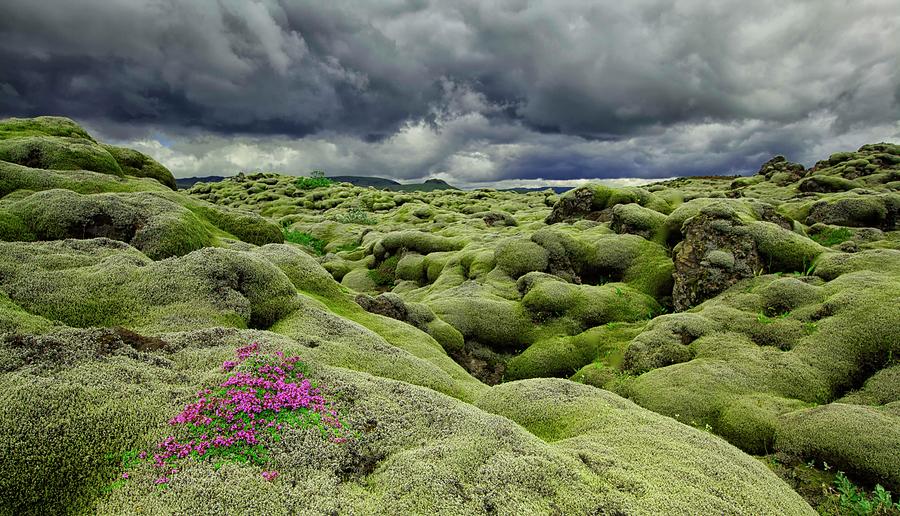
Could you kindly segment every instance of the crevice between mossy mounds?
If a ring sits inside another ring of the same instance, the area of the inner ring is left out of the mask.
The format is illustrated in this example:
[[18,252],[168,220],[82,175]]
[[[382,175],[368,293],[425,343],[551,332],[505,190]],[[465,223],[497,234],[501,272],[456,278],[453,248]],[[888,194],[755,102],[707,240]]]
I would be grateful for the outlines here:
[[466,340],[462,349],[453,350],[448,353],[452,359],[476,379],[488,385],[497,385],[503,381],[509,361],[517,355],[516,353],[505,353],[499,352],[490,347],[472,340]]
[[132,358],[149,357],[154,364],[165,366],[165,360],[156,359],[151,353],[161,351],[171,351],[169,344],[160,338],[142,335],[126,328],[119,326],[108,328],[60,328],[59,332],[43,335],[8,334],[0,337],[0,346],[9,348],[17,352],[19,358],[8,363],[8,371],[40,363],[51,368],[64,365],[80,358],[90,358],[95,359],[108,357],[130,348],[125,354],[141,354]]
[[878,353],[865,357],[864,361],[860,363],[857,371],[845,381],[833,387],[829,403],[837,401],[851,393],[862,389],[868,380],[882,370],[894,366],[897,359],[889,350],[880,350]]

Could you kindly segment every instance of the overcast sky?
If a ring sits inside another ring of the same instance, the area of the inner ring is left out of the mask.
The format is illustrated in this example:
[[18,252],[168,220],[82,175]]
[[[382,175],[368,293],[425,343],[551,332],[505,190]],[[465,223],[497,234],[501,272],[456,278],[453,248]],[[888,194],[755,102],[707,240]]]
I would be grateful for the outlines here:
[[178,176],[221,175],[260,169],[299,174],[322,168],[329,174],[376,175],[404,180],[438,177],[462,185],[514,180],[565,180],[619,177],[645,178],[751,172],[775,153],[809,165],[835,151],[854,149],[867,142],[900,141],[900,0],[708,0],[600,0],[329,0],[265,1],[3,0],[0,15],[0,115],[62,114],[74,118],[100,138],[135,147],[157,158]]

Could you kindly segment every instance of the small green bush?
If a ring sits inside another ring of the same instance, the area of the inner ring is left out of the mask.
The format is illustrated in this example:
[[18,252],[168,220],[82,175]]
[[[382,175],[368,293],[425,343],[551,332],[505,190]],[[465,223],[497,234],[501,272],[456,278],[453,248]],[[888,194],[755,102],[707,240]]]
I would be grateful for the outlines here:
[[338,215],[334,219],[335,221],[346,224],[352,224],[373,225],[377,223],[377,220],[369,215],[365,210],[358,206],[350,207],[345,214]]
[[819,233],[811,236],[811,239],[823,246],[828,247],[841,243],[852,238],[852,233],[850,229],[843,227],[837,228],[829,228],[825,229]]
[[397,256],[391,256],[383,261],[377,268],[369,271],[368,275],[377,286],[382,287],[388,287],[393,286],[396,278],[396,270],[399,259]]
[[324,240],[315,237],[307,233],[285,229],[283,231],[285,241],[305,246],[311,249],[318,255],[324,255],[325,253],[324,249],[326,244]]
[[299,176],[294,184],[298,189],[307,190],[330,186],[334,182],[324,176],[324,171],[314,170],[309,177]]
[[841,508],[849,514],[859,515],[896,514],[900,513],[900,502],[893,503],[891,492],[886,490],[878,483],[871,494],[866,493],[851,482],[842,472],[838,472],[834,481],[839,497]]

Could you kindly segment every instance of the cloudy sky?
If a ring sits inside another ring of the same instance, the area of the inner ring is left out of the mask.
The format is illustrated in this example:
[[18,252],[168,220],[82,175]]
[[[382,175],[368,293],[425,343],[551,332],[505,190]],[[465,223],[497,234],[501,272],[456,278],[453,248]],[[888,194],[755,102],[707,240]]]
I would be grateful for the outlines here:
[[775,153],[809,165],[833,152],[877,141],[900,141],[900,3],[896,0],[706,0],[327,0],[197,0],[3,0],[0,29],[0,116],[59,114],[73,117],[102,139],[135,147],[157,158],[178,176],[219,175],[262,169],[298,174],[321,168],[329,174],[375,175],[403,180],[438,177],[463,186],[498,181],[529,184],[589,178],[655,178],[681,175],[750,173]]

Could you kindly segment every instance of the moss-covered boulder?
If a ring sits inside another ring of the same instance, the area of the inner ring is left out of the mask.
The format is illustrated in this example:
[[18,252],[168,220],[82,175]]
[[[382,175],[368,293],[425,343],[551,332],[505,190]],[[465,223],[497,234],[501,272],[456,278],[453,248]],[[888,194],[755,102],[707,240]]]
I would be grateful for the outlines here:
[[576,188],[566,193],[556,202],[551,213],[546,219],[547,225],[575,219],[585,219],[606,221],[610,220],[612,207],[621,204],[636,203],[647,208],[666,213],[671,211],[670,205],[663,199],[644,189],[631,187],[615,188],[595,184],[591,184]]

